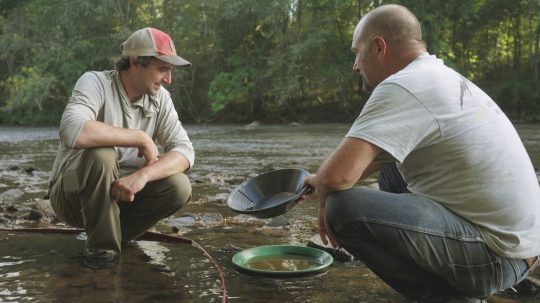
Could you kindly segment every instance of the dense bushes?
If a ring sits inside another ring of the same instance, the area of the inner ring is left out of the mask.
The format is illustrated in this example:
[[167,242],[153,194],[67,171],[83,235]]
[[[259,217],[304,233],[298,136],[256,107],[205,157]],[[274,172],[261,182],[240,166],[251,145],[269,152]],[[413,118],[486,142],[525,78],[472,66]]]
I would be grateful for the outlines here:
[[512,119],[540,120],[539,46],[540,32],[540,0],[466,0],[444,1],[412,0],[405,1],[319,0],[277,0],[263,1],[241,0],[220,1],[216,0],[161,0],[157,1],[135,0],[34,0],[0,1],[0,123],[57,124],[75,81],[87,70],[111,69],[113,60],[120,52],[119,45],[132,31],[149,25],[169,32],[175,41],[178,52],[194,64],[191,68],[177,70],[169,88],[183,121],[200,123],[265,121],[270,122],[318,122],[351,121],[358,114],[365,99],[359,92],[360,78],[352,72],[353,55],[350,50],[352,32],[361,15],[380,3],[399,2],[409,7],[421,21],[430,52],[445,60],[448,64],[486,89]]

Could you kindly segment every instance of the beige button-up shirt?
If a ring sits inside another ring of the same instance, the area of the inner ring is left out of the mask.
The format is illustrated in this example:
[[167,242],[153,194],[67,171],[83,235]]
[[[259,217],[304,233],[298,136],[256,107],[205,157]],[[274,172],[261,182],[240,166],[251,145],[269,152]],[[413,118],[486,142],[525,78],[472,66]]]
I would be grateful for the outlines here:
[[[166,152],[173,151],[180,153],[187,159],[191,168],[194,162],[194,152],[192,144],[180,121],[168,91],[163,86],[156,96],[145,94],[135,102],[131,103],[124,89],[117,71],[105,71],[101,72],[87,72],[77,81],[72,94],[64,111],[60,125],[60,143],[58,152],[53,166],[50,183],[52,185],[63,171],[68,163],[79,155],[84,150],[72,148],[76,141],[86,121],[100,121],[113,126],[121,128],[136,129],[144,131]],[[132,171],[144,165],[144,158],[138,157],[138,149],[134,147],[115,147],[121,171]]]

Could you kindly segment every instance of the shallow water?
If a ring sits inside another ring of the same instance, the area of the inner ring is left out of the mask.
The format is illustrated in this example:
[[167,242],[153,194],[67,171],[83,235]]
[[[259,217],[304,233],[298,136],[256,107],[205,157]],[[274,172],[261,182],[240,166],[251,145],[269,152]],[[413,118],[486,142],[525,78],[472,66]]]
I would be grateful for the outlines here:
[[261,270],[267,271],[288,272],[292,272],[302,270],[302,271],[318,267],[322,264],[315,259],[311,257],[304,256],[300,255],[281,255],[279,256],[275,256],[265,257],[267,256],[253,258],[245,263],[245,267]]
[[[193,185],[193,201],[174,215],[178,217],[190,214],[193,222],[179,229],[183,235],[200,243],[219,263],[224,273],[230,302],[404,302],[404,298],[392,290],[361,264],[353,262],[336,262],[321,274],[306,277],[272,278],[248,275],[237,271],[230,261],[236,249],[273,244],[289,244],[304,245],[316,231],[316,203],[301,203],[280,219],[250,220],[231,211],[225,204],[228,193],[245,179],[276,168],[302,168],[313,172],[327,154],[339,143],[348,129],[348,124],[329,125],[239,126],[186,126],[197,152],[195,167],[188,173]],[[218,273],[209,260],[197,249],[188,245],[138,241],[123,252],[121,265],[110,270],[92,271],[80,266],[78,257],[84,243],[72,235],[15,234],[0,232],[0,302],[221,302],[221,286]],[[4,208],[13,205],[20,209],[30,209],[35,200],[46,195],[47,180],[57,148],[57,128],[0,127],[0,207]],[[540,125],[518,125],[519,131],[536,168],[540,168]],[[155,227],[156,231],[170,232],[172,220],[164,220]],[[43,222],[33,223],[16,221],[3,224],[9,226],[44,226]],[[540,302],[530,299],[519,302]]]

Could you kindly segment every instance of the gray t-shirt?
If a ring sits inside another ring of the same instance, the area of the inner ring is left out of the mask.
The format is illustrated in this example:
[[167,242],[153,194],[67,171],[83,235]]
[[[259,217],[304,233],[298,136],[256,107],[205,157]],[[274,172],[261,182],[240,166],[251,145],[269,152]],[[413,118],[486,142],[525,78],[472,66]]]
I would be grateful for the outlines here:
[[385,151],[378,160],[391,158],[397,162],[399,170],[412,193],[424,196],[440,203],[458,215],[477,225],[487,245],[498,254],[512,258],[525,258],[540,254],[540,188],[530,159],[517,133],[511,123],[489,96],[472,83],[453,70],[445,66],[441,60],[424,53],[402,70],[388,78],[378,85],[346,136],[360,138],[380,147]]
[[[72,94],[64,111],[60,125],[60,143],[58,153],[53,166],[50,183],[52,185],[71,160],[77,158],[83,150],[72,149],[86,121],[100,121],[116,127],[143,130],[166,152],[174,151],[183,155],[188,161],[191,167],[194,162],[194,151],[190,140],[178,117],[169,93],[163,86],[156,96],[145,94],[135,102],[131,103],[123,87],[117,71],[104,71],[102,72],[87,72],[77,81]],[[121,171],[133,171],[140,167],[144,164],[144,158],[138,157],[138,148],[115,147]]]

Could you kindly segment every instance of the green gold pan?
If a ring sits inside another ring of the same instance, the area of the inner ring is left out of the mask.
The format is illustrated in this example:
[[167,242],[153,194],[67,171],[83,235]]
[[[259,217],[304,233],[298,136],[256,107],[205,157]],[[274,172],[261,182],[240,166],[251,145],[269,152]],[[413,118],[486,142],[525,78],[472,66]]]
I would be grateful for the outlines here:
[[320,272],[333,263],[333,257],[328,253],[322,250],[310,247],[289,245],[269,245],[255,247],[243,250],[235,254],[232,259],[233,264],[241,271],[253,274],[272,276],[299,276],[312,274]]

